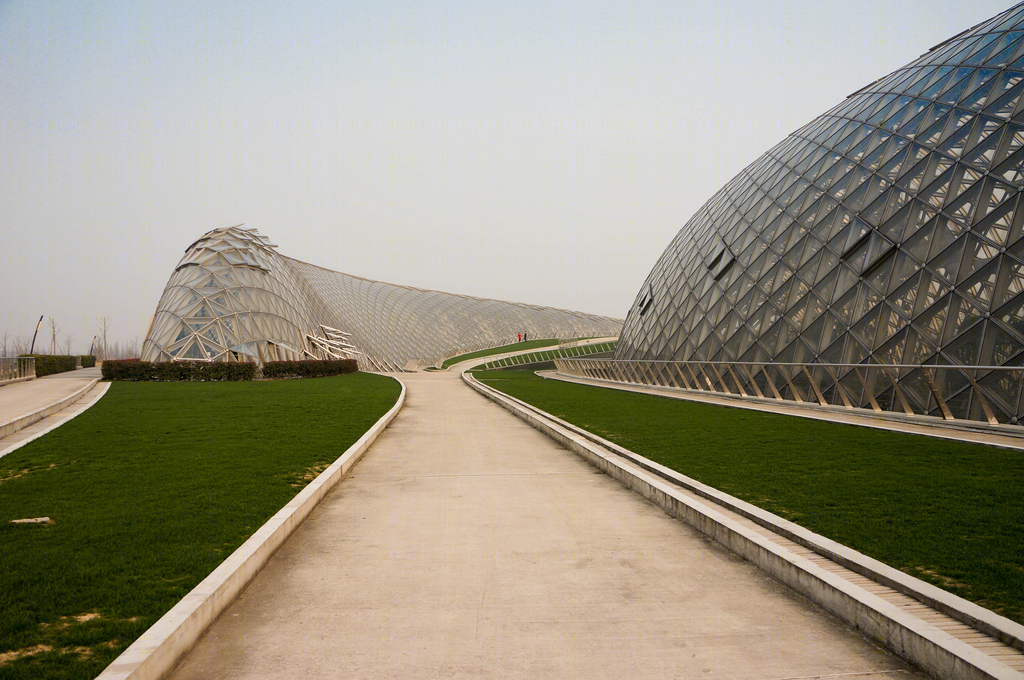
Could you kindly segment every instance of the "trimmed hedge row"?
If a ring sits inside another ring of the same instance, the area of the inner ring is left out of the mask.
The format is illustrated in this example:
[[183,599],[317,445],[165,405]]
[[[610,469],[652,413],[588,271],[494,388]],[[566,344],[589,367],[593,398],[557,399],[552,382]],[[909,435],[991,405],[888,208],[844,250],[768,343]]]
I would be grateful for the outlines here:
[[35,375],[38,377],[75,370],[75,357],[68,355],[59,355],[23,354],[22,357],[35,357]]
[[358,371],[358,362],[354,359],[343,359],[339,360],[323,360],[282,361],[268,362],[262,368],[263,377],[268,379],[289,378],[299,378],[322,377],[347,374]]
[[95,366],[95,356],[91,355],[54,355],[32,354],[22,354],[21,357],[35,357],[35,375],[38,377],[75,370],[76,364],[76,359],[80,359],[82,368],[89,368]]
[[236,363],[191,361],[173,362],[145,362],[134,360],[109,360],[102,363],[102,377],[107,380],[134,381],[227,381],[254,380],[256,373],[256,364],[247,362]]
[[[102,363],[102,377],[107,380],[132,381],[225,381],[254,380],[257,376],[257,364],[248,362],[237,363],[192,361],[170,362],[144,362],[137,360],[109,360]],[[316,360],[267,362],[262,369],[262,376],[269,379],[322,377],[346,374],[358,371],[357,361],[353,359],[324,361]]]

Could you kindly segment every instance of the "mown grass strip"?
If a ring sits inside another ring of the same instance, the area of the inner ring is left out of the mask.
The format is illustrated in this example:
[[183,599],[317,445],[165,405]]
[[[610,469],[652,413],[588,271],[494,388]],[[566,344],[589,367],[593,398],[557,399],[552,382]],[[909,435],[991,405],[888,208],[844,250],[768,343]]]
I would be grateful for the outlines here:
[[482,370],[491,370],[513,365],[526,365],[552,361],[556,358],[568,358],[585,356],[614,350],[617,343],[612,342],[586,345],[553,350],[534,352],[516,356],[511,358],[492,361],[474,369],[474,372]]
[[[73,421],[0,460],[0,678],[92,678],[358,438],[393,405],[401,390],[396,380],[358,372],[338,377],[286,381],[226,383],[114,383],[103,399]],[[12,519],[50,517],[54,524],[10,524]]]
[[541,339],[530,341],[513,343],[506,345],[477,351],[456,356],[445,360],[442,365],[443,369],[466,360],[503,353],[557,345],[562,340],[554,339]]
[[491,386],[689,476],[781,516],[1023,624],[1024,620],[1024,452],[633,393],[538,378],[531,370],[474,374]]

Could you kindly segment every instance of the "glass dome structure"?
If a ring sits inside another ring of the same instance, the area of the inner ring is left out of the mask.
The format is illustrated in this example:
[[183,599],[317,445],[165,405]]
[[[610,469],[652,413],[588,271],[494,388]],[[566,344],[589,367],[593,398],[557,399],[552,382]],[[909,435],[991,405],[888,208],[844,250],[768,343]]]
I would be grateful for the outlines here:
[[142,349],[143,361],[203,360],[208,361],[264,361],[355,355],[363,370],[391,371],[423,368],[463,351],[508,344],[521,332],[535,338],[567,338],[618,335],[621,320],[546,307],[499,301],[383,283],[324,269],[280,255],[267,238],[254,230],[237,226],[211,230],[190,246],[172,274],[160,300]]
[[[1024,363],[1024,212],[1020,204],[1024,170],[1024,5],[1019,5],[936,46],[915,61],[857,91],[839,105],[805,125],[748,166],[714,196],[679,231],[655,265],[630,309],[616,353],[616,359],[651,360],[904,365],[897,373],[901,381],[920,380],[920,365],[1006,366]],[[1021,410],[1020,383],[1003,372],[972,372],[1003,422],[1016,422]],[[966,374],[961,385],[944,385],[952,409],[963,418],[973,409]],[[939,413],[922,389],[920,411]]]

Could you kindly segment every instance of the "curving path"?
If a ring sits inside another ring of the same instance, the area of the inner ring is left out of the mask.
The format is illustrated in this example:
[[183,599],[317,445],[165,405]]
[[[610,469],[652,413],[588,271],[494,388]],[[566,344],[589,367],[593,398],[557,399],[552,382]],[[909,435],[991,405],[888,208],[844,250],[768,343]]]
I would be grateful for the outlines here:
[[402,374],[408,389],[406,406],[347,478],[308,518],[238,600],[229,607],[172,675],[176,680],[204,678],[642,678],[913,678],[921,676],[821,610],[623,487],[464,385],[456,372]]

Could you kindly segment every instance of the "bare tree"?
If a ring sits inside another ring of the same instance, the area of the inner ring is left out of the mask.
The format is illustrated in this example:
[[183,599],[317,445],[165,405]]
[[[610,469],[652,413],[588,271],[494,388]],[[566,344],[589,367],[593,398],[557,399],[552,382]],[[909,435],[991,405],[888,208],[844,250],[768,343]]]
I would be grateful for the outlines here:
[[57,353],[58,349],[58,340],[59,328],[52,317],[48,317],[48,322],[51,332],[51,337],[50,354],[53,355]]
[[66,355],[71,355],[71,351],[73,340],[73,336],[69,333],[66,337],[63,343],[64,353]]
[[8,342],[9,332],[5,331],[2,337],[2,351],[0,351],[0,356],[5,357],[9,356],[8,353]]
[[98,320],[100,333],[100,361],[104,360],[107,356],[107,338],[111,323],[110,317],[103,317]]
[[10,348],[11,356],[19,356],[28,352],[29,346],[28,341],[22,336],[16,336],[13,340]]

